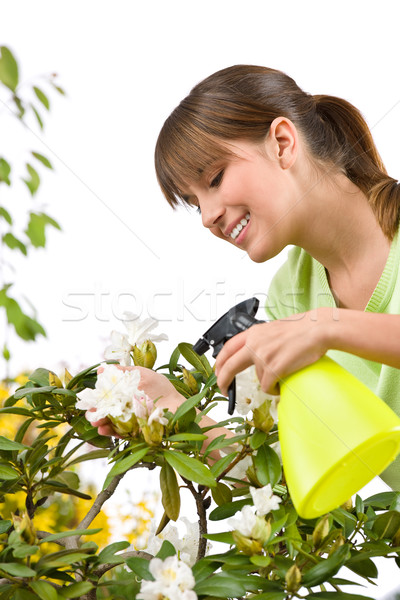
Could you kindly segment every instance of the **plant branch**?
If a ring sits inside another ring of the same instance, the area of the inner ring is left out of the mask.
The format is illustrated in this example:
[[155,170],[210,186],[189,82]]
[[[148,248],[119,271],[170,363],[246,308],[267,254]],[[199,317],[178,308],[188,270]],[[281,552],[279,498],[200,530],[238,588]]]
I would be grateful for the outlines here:
[[204,535],[207,534],[207,520],[205,502],[204,496],[202,491],[196,491],[191,481],[184,479],[185,483],[195,499],[197,512],[199,519],[199,539],[198,552],[197,556],[196,561],[198,561],[205,556],[207,545],[207,541]]
[[[115,476],[111,481],[107,488],[101,491],[97,497],[89,511],[77,526],[77,529],[87,529],[95,518],[100,512],[104,504],[113,494],[125,473]],[[65,547],[69,549],[73,549],[78,547],[79,535],[65,538]]]

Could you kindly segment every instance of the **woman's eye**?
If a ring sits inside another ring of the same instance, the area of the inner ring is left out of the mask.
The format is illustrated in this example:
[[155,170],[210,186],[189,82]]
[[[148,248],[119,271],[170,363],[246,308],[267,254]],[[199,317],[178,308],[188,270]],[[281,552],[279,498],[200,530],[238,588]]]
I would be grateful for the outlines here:
[[220,184],[222,180],[224,172],[224,170],[221,170],[212,180],[210,184],[210,187],[218,187]]

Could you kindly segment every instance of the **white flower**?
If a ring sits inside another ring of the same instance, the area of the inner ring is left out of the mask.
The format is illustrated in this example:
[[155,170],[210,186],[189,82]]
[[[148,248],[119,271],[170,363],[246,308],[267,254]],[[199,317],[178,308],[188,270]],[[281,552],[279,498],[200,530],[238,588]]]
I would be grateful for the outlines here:
[[103,372],[99,374],[96,383],[95,389],[86,389],[79,393],[79,399],[76,405],[78,409],[86,410],[90,411],[87,415],[89,421],[95,421],[108,416],[117,418],[124,422],[128,421],[133,414],[142,411],[146,414],[152,411],[154,405],[144,392],[138,388],[140,380],[140,374],[139,370],[132,370],[124,371],[115,365],[105,365]]
[[165,334],[158,334],[151,333],[153,329],[157,327],[158,321],[151,318],[140,320],[138,316],[130,312],[123,312],[124,317],[123,321],[128,333],[124,334],[116,331],[111,331],[111,344],[106,349],[104,355],[107,360],[112,359],[119,360],[121,365],[128,366],[131,364],[131,353],[135,345],[138,346],[149,340],[155,342],[169,339]]
[[252,496],[257,515],[262,516],[268,514],[273,510],[277,510],[281,501],[280,497],[273,494],[271,485],[267,484],[266,486],[257,489],[252,487],[250,488],[250,492]]
[[165,334],[155,334],[150,332],[158,326],[158,321],[155,319],[147,318],[141,321],[138,316],[130,312],[124,312],[123,316],[124,316],[123,322],[128,332],[128,340],[132,347],[136,344],[138,346],[148,340],[155,342],[166,340],[168,340],[168,336]]
[[[270,403],[275,402],[274,409],[279,398],[279,397],[267,394],[261,389],[261,386],[256,373],[255,366],[252,365],[236,375],[236,409],[239,414],[246,416],[250,411],[260,407],[266,402]],[[276,420],[273,414],[271,414],[275,420]]]
[[140,592],[137,596],[137,600],[158,600],[161,598],[164,600],[197,600],[197,594],[192,590],[195,584],[195,580],[191,569],[175,555],[167,558],[164,561],[158,558],[154,558],[150,561],[149,568],[150,572],[155,580],[151,581],[143,580],[141,586]]
[[131,359],[130,352],[132,351],[132,347],[128,339],[127,335],[121,333],[117,331],[111,331],[111,345],[106,348],[104,354],[106,360],[110,360],[114,359],[119,361],[121,365],[127,366],[131,365]]
[[253,508],[249,505],[245,505],[242,510],[236,513],[235,516],[230,518],[228,522],[230,526],[233,529],[237,531],[245,537],[252,538],[255,530],[258,524],[259,518],[255,513]]
[[148,419],[148,425],[150,425],[154,422],[157,422],[164,426],[168,425],[168,420],[164,415],[164,410],[159,407],[156,407],[151,413]]
[[[169,523],[159,535],[155,535],[156,524],[153,525],[150,530],[149,540],[145,549],[150,554],[155,555],[158,553],[164,540],[169,541],[175,548],[180,559],[191,567],[195,564],[198,550],[199,532],[199,526],[197,522],[191,523],[186,517],[182,517],[178,520],[185,524],[186,532],[182,536],[179,532],[177,527]],[[207,549],[208,551],[211,545],[208,542]]]

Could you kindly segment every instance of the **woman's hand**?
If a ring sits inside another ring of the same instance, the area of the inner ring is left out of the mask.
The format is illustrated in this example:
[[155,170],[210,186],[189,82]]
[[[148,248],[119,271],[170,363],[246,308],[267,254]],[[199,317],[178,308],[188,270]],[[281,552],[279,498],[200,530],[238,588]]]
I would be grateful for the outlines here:
[[[169,409],[173,414],[185,399],[175,388],[171,382],[163,375],[147,368],[138,366],[132,367],[126,367],[118,365],[118,368],[125,370],[133,370],[135,369],[140,371],[140,378],[139,389],[144,391],[150,398],[154,400],[158,399],[156,406]],[[119,437],[114,430],[109,419],[105,418],[91,423],[97,428],[100,435]],[[103,368],[99,367],[98,373],[102,372]]]
[[227,390],[235,375],[254,363],[263,392],[274,394],[279,393],[279,383],[281,379],[298,370],[318,360],[328,350],[327,339],[327,324],[332,321],[332,308],[321,308],[292,316],[288,318],[260,324],[255,324],[247,330],[236,335],[225,343],[216,360],[216,371],[218,385],[222,393],[227,395]]

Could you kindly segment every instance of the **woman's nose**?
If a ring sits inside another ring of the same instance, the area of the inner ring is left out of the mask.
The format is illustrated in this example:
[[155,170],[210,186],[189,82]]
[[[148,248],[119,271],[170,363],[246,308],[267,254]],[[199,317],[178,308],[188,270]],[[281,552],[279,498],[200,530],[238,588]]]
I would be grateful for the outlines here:
[[223,217],[225,210],[221,205],[219,205],[215,199],[211,199],[204,202],[200,203],[200,207],[202,219],[203,226],[207,228],[211,228],[219,225]]

